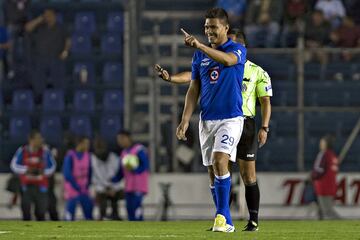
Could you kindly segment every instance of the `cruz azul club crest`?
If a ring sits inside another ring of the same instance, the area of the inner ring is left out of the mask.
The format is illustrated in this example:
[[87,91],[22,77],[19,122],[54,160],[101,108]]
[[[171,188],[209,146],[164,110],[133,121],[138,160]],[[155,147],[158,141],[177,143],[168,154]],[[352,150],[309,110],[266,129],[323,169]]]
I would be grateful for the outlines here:
[[211,84],[215,84],[217,81],[219,77],[220,73],[219,67],[217,66],[218,67],[211,68],[209,71],[210,82]]

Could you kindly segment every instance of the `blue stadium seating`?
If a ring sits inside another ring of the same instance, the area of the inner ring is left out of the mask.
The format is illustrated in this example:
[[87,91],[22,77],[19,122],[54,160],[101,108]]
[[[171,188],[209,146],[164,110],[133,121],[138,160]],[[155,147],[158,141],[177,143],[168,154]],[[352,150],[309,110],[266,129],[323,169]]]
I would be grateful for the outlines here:
[[62,123],[60,117],[56,116],[43,116],[40,122],[40,130],[47,143],[54,144],[59,144],[62,142],[63,130]]
[[90,90],[77,90],[74,94],[73,103],[74,109],[73,109],[75,112],[92,113],[95,111],[95,99],[94,92]]
[[75,24],[74,22],[75,30],[76,32],[90,34],[94,33],[96,30],[96,23],[95,16],[93,12],[77,12],[75,16]]
[[117,33],[115,32],[120,33],[118,32],[122,33],[124,30],[124,25],[123,12],[112,12],[108,14],[107,21],[107,28],[108,32]]
[[4,107],[4,102],[2,93],[0,90],[0,115],[3,111]]
[[121,34],[117,34],[109,33],[104,35],[103,35],[101,39],[101,50],[103,55],[121,55],[122,53],[122,41],[120,35]]
[[122,84],[123,80],[123,67],[120,62],[106,62],[103,68],[103,82],[106,83],[118,83],[119,85]]
[[102,137],[106,140],[110,142],[115,142],[116,140],[116,136],[118,132],[122,127],[122,123],[121,118],[117,115],[105,115],[101,118],[100,125],[100,133]]
[[9,136],[11,140],[17,141],[25,143],[29,134],[31,130],[31,121],[29,117],[27,116],[14,116],[10,118]]
[[65,107],[65,103],[64,94],[63,90],[59,89],[46,89],[43,95],[42,108],[43,111],[46,112],[61,112],[63,111]]
[[92,47],[91,38],[87,35],[79,33],[77,33],[72,35],[71,46],[71,52],[76,56],[89,56],[92,52]]
[[27,112],[29,113],[33,111],[34,109],[34,101],[33,92],[30,90],[18,90],[14,91],[12,99],[12,111],[17,112]]
[[103,97],[103,108],[105,112],[121,112],[123,109],[123,96],[122,91],[118,90],[106,90]]
[[[75,63],[73,71],[74,80],[76,84],[86,85],[87,84],[94,84],[95,82],[95,77],[94,64],[91,62],[79,62]],[[82,78],[82,74],[84,74],[86,77],[85,76],[83,80]]]
[[275,136],[288,137],[297,135],[297,125],[298,121],[297,118],[297,114],[294,112],[273,112],[271,118],[271,124],[270,122],[271,129],[271,133]]
[[341,120],[337,121],[332,117],[331,113],[315,113],[311,112],[309,113],[305,113],[304,120],[305,118],[305,128],[308,133],[310,136],[319,138],[324,135],[328,134],[332,134],[336,136],[340,136],[341,126]]
[[89,117],[85,116],[80,116],[76,115],[70,117],[70,126],[69,130],[74,134],[80,136],[84,136],[91,137],[92,135],[92,125]]
[[296,137],[285,137],[287,138],[279,137],[274,138],[270,138],[265,146],[259,150],[257,163],[265,170],[272,171],[296,171],[296,161],[297,145],[297,141]]

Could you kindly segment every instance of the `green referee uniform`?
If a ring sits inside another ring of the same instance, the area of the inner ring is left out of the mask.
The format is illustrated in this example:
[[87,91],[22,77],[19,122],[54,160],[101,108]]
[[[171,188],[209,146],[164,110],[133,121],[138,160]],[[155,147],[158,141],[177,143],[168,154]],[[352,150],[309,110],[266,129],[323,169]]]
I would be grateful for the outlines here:
[[238,158],[248,161],[253,161],[256,159],[257,147],[257,136],[254,116],[256,115],[256,104],[257,98],[268,96],[269,97],[273,96],[270,75],[259,66],[248,60],[245,64],[243,81],[242,90],[243,104],[242,108],[245,119],[244,124],[243,132],[237,150],[238,154]]

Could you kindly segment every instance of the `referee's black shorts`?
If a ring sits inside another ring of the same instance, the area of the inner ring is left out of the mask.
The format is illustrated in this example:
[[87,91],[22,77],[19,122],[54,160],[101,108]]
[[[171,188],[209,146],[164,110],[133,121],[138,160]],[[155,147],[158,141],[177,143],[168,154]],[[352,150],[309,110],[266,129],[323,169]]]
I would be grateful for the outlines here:
[[258,144],[257,138],[257,134],[255,120],[254,118],[245,117],[243,131],[239,142],[237,146],[237,159],[239,159],[247,161],[254,161],[256,160]]

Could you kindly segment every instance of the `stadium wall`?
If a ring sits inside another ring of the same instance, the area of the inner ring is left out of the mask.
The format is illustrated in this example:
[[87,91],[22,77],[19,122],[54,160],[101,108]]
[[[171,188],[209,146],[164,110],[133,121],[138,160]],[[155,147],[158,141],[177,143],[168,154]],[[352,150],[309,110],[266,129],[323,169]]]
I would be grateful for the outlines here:
[[[163,194],[159,184],[162,183],[171,183],[169,194],[172,204],[169,208],[168,215],[169,219],[212,219],[214,210],[208,184],[207,174],[158,174],[151,176],[150,187],[150,192],[145,201],[145,217],[150,220],[160,219],[163,203],[162,205]],[[316,203],[308,204],[303,204],[302,201],[304,192],[305,182],[309,175],[308,173],[259,173],[258,178],[261,194],[261,200],[260,217],[264,219],[315,219],[317,215]],[[360,217],[359,207],[360,197],[360,177],[358,173],[348,173],[338,175],[338,188],[336,204],[336,211],[344,218],[355,219]],[[19,218],[20,212],[18,206],[11,209],[6,208],[7,202],[11,195],[5,191],[5,184],[10,174],[0,174],[0,218],[5,219],[10,219]],[[234,218],[242,219],[247,218],[247,211],[244,196],[244,189],[241,182],[234,186],[234,192],[237,197],[237,202],[232,204],[232,213]],[[57,186],[56,190],[59,201],[59,211],[63,215],[63,200],[61,196],[62,190],[62,176],[57,174],[56,181]],[[124,202],[121,200],[121,216],[125,216]],[[238,178],[236,175],[232,177],[234,183],[238,183]]]

